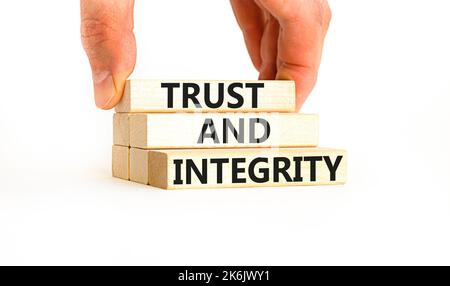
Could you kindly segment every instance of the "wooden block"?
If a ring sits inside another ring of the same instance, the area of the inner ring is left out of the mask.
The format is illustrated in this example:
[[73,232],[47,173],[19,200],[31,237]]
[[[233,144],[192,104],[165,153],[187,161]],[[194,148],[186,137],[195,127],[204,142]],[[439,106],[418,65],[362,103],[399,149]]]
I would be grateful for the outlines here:
[[146,149],[194,148],[263,147],[312,147],[318,145],[318,116],[313,114],[281,113],[217,113],[179,114],[135,114],[130,116],[130,146]]
[[148,150],[139,149],[135,148],[130,148],[130,181],[137,182],[143,184],[148,184],[149,180],[149,159],[150,155]]
[[126,146],[130,146],[130,131],[129,114],[121,113],[115,113],[113,116],[113,144],[115,145]]
[[223,81],[213,80],[144,80],[132,79],[134,80],[127,80],[122,100],[116,107],[116,112],[130,113],[141,112],[156,112],[160,113],[181,112],[291,112],[295,111],[295,83],[291,81],[231,81],[227,80]]
[[146,150],[130,148],[130,179],[133,181],[165,189],[206,188],[241,187],[272,186],[317,185],[342,184],[346,181],[347,154],[344,150],[320,148],[290,148],[270,149],[266,148],[226,149],[197,149],[183,150],[179,149],[153,150]]
[[114,145],[112,148],[112,175],[115,177],[120,178],[125,180],[129,180],[130,176],[129,168],[130,156],[130,148],[128,147],[122,146],[118,146]]

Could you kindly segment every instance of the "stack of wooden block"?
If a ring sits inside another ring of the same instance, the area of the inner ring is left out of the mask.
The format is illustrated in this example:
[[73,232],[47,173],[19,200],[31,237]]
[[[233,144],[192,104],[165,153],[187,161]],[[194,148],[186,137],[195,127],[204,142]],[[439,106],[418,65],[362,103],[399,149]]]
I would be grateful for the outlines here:
[[343,184],[346,179],[346,151],[337,149],[317,148],[319,136],[318,115],[295,113],[295,87],[293,81],[183,81],[129,80],[126,84],[124,95],[114,114],[114,142],[112,156],[112,176],[165,189],[270,186]]

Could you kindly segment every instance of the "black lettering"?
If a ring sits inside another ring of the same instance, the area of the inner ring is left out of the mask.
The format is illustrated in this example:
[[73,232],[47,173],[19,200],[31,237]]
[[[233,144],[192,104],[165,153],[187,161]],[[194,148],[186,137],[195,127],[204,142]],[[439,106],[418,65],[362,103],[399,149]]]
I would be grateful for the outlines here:
[[224,118],[223,121],[223,143],[228,143],[228,130],[232,131],[233,134],[238,143],[244,143],[244,120],[243,118],[239,118],[239,132],[237,131],[229,118]]
[[228,102],[228,107],[231,108],[239,108],[243,106],[244,101],[243,96],[235,91],[235,88],[240,87],[238,88],[243,88],[243,84],[241,83],[231,83],[228,87],[228,94],[232,97],[236,99],[237,101],[236,103],[232,103]]
[[[197,141],[198,144],[203,144],[205,138],[212,138],[215,144],[221,143],[220,142],[216,132],[213,121],[211,118],[206,118],[202,127],[202,128],[201,132]],[[206,132],[208,129],[209,127],[210,133],[206,133]]]
[[[197,84],[193,83],[183,83],[183,108],[188,108],[189,106],[189,100],[191,100],[194,104],[196,108],[201,108],[201,106],[196,96],[198,96],[200,92],[200,88]],[[189,92],[189,88],[190,89],[194,90],[191,92]]]
[[[287,171],[289,169],[290,165],[290,161],[288,158],[282,157],[275,157],[273,158],[274,162],[274,170],[273,176],[274,178],[274,182],[279,182],[279,175],[282,174],[287,182],[292,182],[292,178],[290,176]],[[282,167],[280,167],[280,162],[284,162],[284,166]]]
[[[252,143],[262,143],[266,141],[269,138],[270,134],[270,125],[268,121],[262,118],[250,118],[249,127],[250,127],[249,136],[249,142]],[[256,138],[255,131],[255,127],[256,123],[262,124],[264,128],[264,132],[263,134],[260,138]]]
[[239,178],[238,175],[245,172],[245,168],[239,168],[238,165],[240,163],[245,163],[245,158],[233,158],[232,161],[232,183],[246,183],[246,179],[244,178]]
[[301,167],[302,157],[293,157],[293,159],[295,163],[295,176],[293,177],[293,181],[296,182],[302,182],[303,180],[302,176],[301,175]]
[[210,108],[218,108],[221,106],[222,106],[224,99],[224,85],[223,83],[219,83],[218,92],[218,98],[216,103],[213,103],[211,100],[211,96],[210,85],[209,83],[205,83],[205,92],[204,90],[205,98],[205,104]]
[[183,160],[181,159],[177,159],[173,160],[173,162],[175,165],[175,179],[172,184],[179,185],[183,184],[183,180],[181,178],[181,165],[183,164]]
[[267,163],[268,163],[268,158],[260,157],[258,157],[256,158],[250,162],[249,167],[249,176],[251,180],[257,183],[264,183],[268,181],[269,179],[269,169],[267,168],[263,168],[259,169],[259,170],[262,175],[262,177],[257,177],[255,173],[256,165],[257,164],[262,162]]
[[187,159],[186,162],[186,184],[191,184],[192,182],[192,172],[193,170],[198,179],[201,183],[202,184],[207,184],[207,159],[202,159],[202,171],[199,170],[192,159]]
[[[161,88],[167,88],[167,108],[173,108],[173,100],[174,88],[178,88],[180,87],[180,83],[161,83]],[[150,96],[152,96],[151,94]]]
[[219,184],[223,183],[223,164],[229,162],[229,159],[227,158],[213,158],[209,160],[212,164],[216,164],[217,165],[216,170],[217,168],[217,183]]
[[258,106],[258,88],[264,88],[264,83],[246,83],[245,88],[250,87],[252,90],[252,108],[257,108]]
[[324,159],[328,168],[330,172],[330,181],[336,181],[336,172],[341,161],[343,156],[339,155],[341,156],[337,156],[334,165],[331,161],[329,156],[324,156]]
[[310,163],[310,180],[311,182],[316,181],[316,162],[321,161],[322,161],[322,157],[320,156],[310,156],[308,157],[304,157],[304,161],[309,161]]

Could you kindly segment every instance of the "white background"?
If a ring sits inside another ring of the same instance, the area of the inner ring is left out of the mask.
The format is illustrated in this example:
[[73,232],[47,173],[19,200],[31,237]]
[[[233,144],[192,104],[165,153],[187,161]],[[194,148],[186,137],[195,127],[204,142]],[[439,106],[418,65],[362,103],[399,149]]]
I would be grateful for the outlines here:
[[[79,39],[79,1],[1,1],[0,6],[0,264],[220,264],[299,265],[356,264],[450,264],[450,1],[330,0],[333,18],[326,43],[319,80],[303,110],[321,115],[321,146],[345,148],[349,153],[349,179],[346,186],[174,191],[164,191],[112,178],[110,174],[110,158],[112,139],[112,112],[97,110],[94,105],[89,66]],[[228,1],[184,0],[138,1],[134,12],[139,59],[133,77],[220,79],[253,79],[257,77],[246,51]]]

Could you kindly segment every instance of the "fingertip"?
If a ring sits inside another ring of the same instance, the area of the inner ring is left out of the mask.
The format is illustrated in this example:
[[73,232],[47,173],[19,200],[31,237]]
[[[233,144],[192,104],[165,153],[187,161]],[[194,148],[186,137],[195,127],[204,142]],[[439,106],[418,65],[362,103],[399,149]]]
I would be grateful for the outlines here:
[[296,102],[296,111],[299,112],[315,85],[317,77],[317,74],[311,70],[305,69],[289,72],[289,70],[284,69],[280,69],[277,74],[276,79],[279,80],[292,80],[295,82]]
[[276,78],[277,71],[276,69],[276,65],[273,63],[263,63],[260,68],[259,73],[259,80],[272,80]]
[[107,71],[102,71],[104,72],[93,73],[94,90],[94,94],[95,102],[96,106],[101,109],[106,110],[112,109],[121,99],[125,82],[125,79],[121,79],[113,77],[111,73]]
[[306,99],[307,98],[301,97],[296,97],[296,112],[298,112],[302,109],[301,108],[303,105]]
[[298,112],[300,111],[302,104],[303,106],[304,100],[301,94],[299,85],[291,75],[283,70],[279,70],[281,71],[278,71],[276,76],[276,80],[289,80],[294,81],[295,86],[296,98],[296,106],[295,111]]

